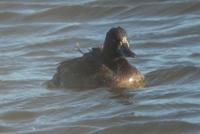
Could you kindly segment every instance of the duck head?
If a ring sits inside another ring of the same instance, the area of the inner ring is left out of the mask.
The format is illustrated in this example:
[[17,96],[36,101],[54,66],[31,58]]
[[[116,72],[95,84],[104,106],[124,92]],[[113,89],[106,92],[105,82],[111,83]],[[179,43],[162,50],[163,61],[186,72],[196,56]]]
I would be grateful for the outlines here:
[[114,27],[116,28],[112,28],[107,32],[106,37],[104,43],[103,49],[103,53],[106,58],[113,59],[120,57],[135,57],[135,53],[130,50],[127,34],[126,32],[123,28],[119,27]]

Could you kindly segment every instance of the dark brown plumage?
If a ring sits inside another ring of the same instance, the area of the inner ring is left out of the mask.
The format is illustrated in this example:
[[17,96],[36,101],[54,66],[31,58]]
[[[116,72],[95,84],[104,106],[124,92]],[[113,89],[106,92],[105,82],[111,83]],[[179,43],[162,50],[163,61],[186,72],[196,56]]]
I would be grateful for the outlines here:
[[129,46],[126,31],[120,27],[110,29],[107,33],[103,48],[93,48],[90,52],[86,53],[81,57],[68,60],[61,62],[58,68],[56,73],[51,81],[49,81],[49,85],[56,87],[73,88],[93,88],[104,87],[119,88],[123,88],[140,87],[144,85],[144,76],[134,67],[129,64],[125,57],[134,57],[135,55],[129,48]]

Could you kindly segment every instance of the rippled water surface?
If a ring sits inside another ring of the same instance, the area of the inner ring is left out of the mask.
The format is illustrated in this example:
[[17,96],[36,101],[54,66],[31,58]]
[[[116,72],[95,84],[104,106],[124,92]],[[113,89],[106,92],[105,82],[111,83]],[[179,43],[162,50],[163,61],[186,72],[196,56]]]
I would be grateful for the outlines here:
[[[200,134],[200,0],[194,0],[117,0],[76,0],[72,2],[72,0],[49,0],[45,1],[33,0],[28,1],[16,0],[15,2],[11,0],[2,0],[0,3],[0,133],[11,134],[11,133],[64,134],[139,134]],[[45,82],[50,79],[56,71],[59,62],[68,59],[80,56],[82,55],[75,50],[75,45],[78,41],[83,51],[87,51],[88,49],[102,44],[106,33],[110,28],[115,26],[121,26],[126,29],[128,34],[131,45],[137,55],[137,59],[129,59],[130,63],[138,68],[145,75],[148,82],[148,86],[141,89],[129,89],[125,91],[111,91],[108,89],[80,90],[66,89],[51,90],[46,87]]]

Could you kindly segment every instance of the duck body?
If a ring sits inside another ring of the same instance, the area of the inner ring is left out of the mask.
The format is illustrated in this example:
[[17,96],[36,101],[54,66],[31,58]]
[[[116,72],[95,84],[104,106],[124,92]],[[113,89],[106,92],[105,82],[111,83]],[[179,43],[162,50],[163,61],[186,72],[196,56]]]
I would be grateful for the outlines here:
[[124,43],[127,43],[126,39],[119,44],[115,43],[109,43],[111,36],[115,33],[114,37],[115,39],[117,34],[120,37],[125,37],[126,35],[125,31],[121,27],[113,28],[107,33],[103,48],[93,48],[90,52],[86,53],[81,57],[76,58],[64,61],[59,64],[57,71],[52,80],[49,81],[53,87],[70,88],[85,88],[87,89],[104,87],[117,88],[136,88],[144,86],[144,77],[136,68],[129,64],[124,55],[125,53],[129,57],[133,57],[136,55],[127,48],[130,46],[124,47],[122,45],[118,52],[118,47]]
[[94,50],[90,52],[85,54],[81,57],[76,58],[68,60],[61,62],[58,68],[57,67],[57,72],[54,76],[52,80],[56,86],[57,87],[62,87],[67,88],[65,87],[74,88],[94,88],[103,87],[107,86],[109,82],[111,82],[112,77],[113,73],[108,67],[103,64],[103,60],[100,55],[100,49],[98,50]]

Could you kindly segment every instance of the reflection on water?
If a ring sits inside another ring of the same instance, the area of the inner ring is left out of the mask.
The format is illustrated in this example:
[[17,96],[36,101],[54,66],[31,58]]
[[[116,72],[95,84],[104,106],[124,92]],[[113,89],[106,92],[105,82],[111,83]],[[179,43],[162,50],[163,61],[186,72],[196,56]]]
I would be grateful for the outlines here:
[[125,105],[130,105],[134,103],[134,93],[127,92],[130,91],[126,89],[122,90],[118,89],[119,90],[113,90],[115,91],[110,90],[112,95],[108,98],[113,99]]
[[[180,134],[184,133],[191,134],[198,134],[200,131],[200,112],[199,114],[200,100],[199,84],[200,76],[200,62],[199,57],[200,43],[200,24],[199,20],[200,6],[200,2],[196,0],[178,0],[174,1],[168,0],[163,1],[157,0],[144,1],[134,0],[115,1],[113,0],[86,0],[64,1],[60,0],[54,1],[50,0],[46,1],[30,1],[16,0],[15,2],[11,1],[0,1],[0,8],[0,107],[0,133],[67,133],[71,134],[76,133],[86,134],[91,133],[107,134],[135,133],[144,134],[148,133],[155,134]],[[47,89],[45,82],[53,77],[59,62],[82,55],[75,50],[75,45],[78,41],[81,47],[84,51],[88,51],[88,48],[94,47],[102,44],[108,29],[116,26],[121,26],[126,29],[131,43],[131,47],[137,55],[137,59],[128,59],[130,63],[140,69],[146,77],[147,86],[141,89],[113,90],[103,88],[90,90],[56,89]]]

